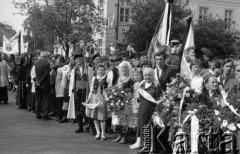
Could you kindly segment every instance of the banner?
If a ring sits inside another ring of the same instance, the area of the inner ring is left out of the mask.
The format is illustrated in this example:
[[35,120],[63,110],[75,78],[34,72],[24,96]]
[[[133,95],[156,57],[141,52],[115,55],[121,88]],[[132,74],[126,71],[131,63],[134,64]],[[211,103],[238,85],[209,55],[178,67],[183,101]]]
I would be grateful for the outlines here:
[[186,42],[184,48],[183,54],[182,56],[181,65],[180,74],[183,76],[190,77],[191,75],[191,71],[190,66],[191,62],[195,60],[195,50],[194,35],[194,31],[192,17],[190,17],[188,23],[189,25],[188,26],[189,28]]
[[159,21],[156,29],[150,44],[150,46],[148,50],[148,58],[151,59],[153,54],[154,53],[158,52],[159,49],[158,48],[162,46],[164,47],[169,44],[170,40],[171,23],[172,17],[172,1],[168,0],[166,3],[164,11]]
[[15,39],[11,41],[9,40],[3,35],[3,45],[2,52],[6,54],[14,54],[18,53],[18,38],[16,37]]

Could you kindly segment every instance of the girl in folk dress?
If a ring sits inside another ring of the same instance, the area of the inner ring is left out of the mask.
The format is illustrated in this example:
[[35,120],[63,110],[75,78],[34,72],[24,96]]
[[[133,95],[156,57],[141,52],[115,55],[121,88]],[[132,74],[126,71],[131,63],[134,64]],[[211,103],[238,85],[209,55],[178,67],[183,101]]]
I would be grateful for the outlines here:
[[[106,77],[105,67],[103,64],[99,64],[97,67],[97,76],[93,77],[89,97],[87,101],[87,103],[95,104],[101,102],[101,98],[103,93],[103,90],[107,88],[108,86],[108,84],[106,80],[107,76]],[[87,109],[86,114],[86,116],[91,118],[95,120],[94,121],[96,129],[97,134],[95,138],[97,140],[99,139],[104,140],[106,139],[105,134],[106,121],[108,117],[107,114],[107,109],[106,104],[100,103],[96,108],[92,109]],[[101,126],[101,131],[100,129]]]

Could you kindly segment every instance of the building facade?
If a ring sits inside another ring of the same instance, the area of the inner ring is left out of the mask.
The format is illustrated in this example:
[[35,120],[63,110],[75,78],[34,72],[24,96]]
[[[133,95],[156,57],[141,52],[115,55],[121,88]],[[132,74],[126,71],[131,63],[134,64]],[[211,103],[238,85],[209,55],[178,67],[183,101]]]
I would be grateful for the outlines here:
[[[107,19],[106,28],[104,29],[99,33],[93,34],[93,38],[96,42],[102,55],[105,55],[108,50],[110,50],[112,43],[117,44],[117,45],[119,49],[123,48],[127,45],[126,40],[124,35],[128,30],[130,26],[132,23],[132,21],[130,17],[130,6],[131,0],[93,0],[94,4],[99,8],[99,14],[101,18],[106,19]],[[116,25],[118,29],[116,32]],[[118,7],[118,3],[119,5],[119,10]]]
[[240,12],[240,0],[188,0],[189,2],[189,6],[194,12],[194,18],[195,20],[200,19],[204,19],[206,16],[211,15],[214,17],[218,17],[223,20],[229,23],[231,23],[233,24],[233,28],[240,30],[240,20],[239,16]]

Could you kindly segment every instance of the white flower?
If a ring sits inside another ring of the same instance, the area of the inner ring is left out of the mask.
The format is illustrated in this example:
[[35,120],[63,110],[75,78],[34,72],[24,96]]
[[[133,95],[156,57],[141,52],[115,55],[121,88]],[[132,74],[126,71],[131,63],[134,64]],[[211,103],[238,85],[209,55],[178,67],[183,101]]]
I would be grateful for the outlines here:
[[232,123],[228,125],[227,128],[232,131],[236,131],[237,128],[236,127],[234,124],[235,123]]
[[221,113],[217,110],[214,110],[216,116],[217,114],[217,116]]
[[188,87],[187,87],[183,90],[188,91],[191,89]]
[[109,98],[112,99],[113,97],[111,94]]
[[109,100],[108,96],[105,100],[105,101],[109,101]]
[[240,123],[238,123],[236,124],[239,129],[240,129]]
[[222,125],[223,127],[227,127],[228,125],[228,121],[227,120],[223,120]]
[[125,104],[121,103],[121,107],[122,106]]
[[169,107],[170,105],[170,101],[168,99],[165,103],[165,105]]
[[115,104],[113,103],[109,104],[112,106]]

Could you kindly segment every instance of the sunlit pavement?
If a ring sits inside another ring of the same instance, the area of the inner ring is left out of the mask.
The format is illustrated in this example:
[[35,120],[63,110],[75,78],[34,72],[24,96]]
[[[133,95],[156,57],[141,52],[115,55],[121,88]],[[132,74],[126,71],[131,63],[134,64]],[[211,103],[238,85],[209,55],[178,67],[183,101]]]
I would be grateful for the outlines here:
[[0,154],[33,154],[37,153],[44,154],[133,154],[137,151],[131,150],[128,148],[129,144],[120,145],[112,142],[116,134],[112,135],[106,134],[107,140],[105,141],[96,141],[93,136],[85,132],[84,133],[76,134],[74,132],[77,127],[77,124],[69,123],[60,124],[53,120],[49,121],[37,120],[34,113],[19,109],[18,108],[15,103],[15,99],[14,97],[15,93],[9,91],[9,104],[1,104],[0,107]]

